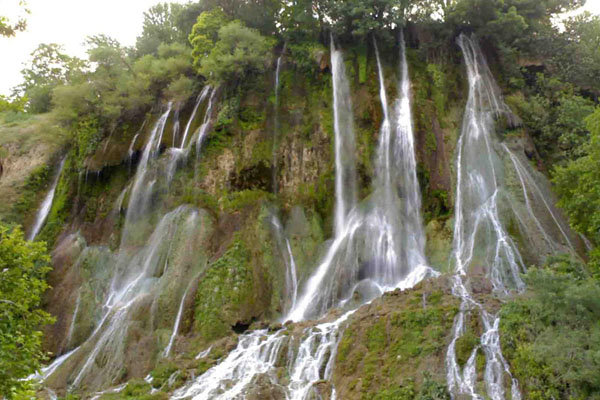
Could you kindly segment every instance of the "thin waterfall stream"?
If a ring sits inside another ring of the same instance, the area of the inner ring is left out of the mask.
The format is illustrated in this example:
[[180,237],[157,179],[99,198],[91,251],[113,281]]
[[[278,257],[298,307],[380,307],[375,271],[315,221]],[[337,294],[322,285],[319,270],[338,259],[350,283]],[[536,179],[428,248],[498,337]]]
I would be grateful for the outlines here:
[[31,241],[34,240],[37,235],[40,231],[44,224],[50,212],[52,205],[56,189],[58,185],[60,178],[66,159],[66,157],[63,157],[60,162],[57,170],[54,175],[50,188],[43,201],[36,215],[34,223],[28,235],[27,236],[27,240]]

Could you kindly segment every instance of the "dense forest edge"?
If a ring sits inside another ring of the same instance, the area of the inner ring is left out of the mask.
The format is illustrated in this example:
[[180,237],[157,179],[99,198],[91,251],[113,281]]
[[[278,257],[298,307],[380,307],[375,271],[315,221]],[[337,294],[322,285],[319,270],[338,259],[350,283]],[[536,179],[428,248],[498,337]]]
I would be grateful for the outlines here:
[[[160,245],[165,264],[172,265],[173,281],[186,275],[183,285],[168,287],[144,313],[152,313],[152,333],[140,317],[111,386],[126,384],[119,392],[101,394],[101,399],[165,399],[188,380],[208,370],[233,349],[240,334],[255,329],[277,330],[288,305],[282,293],[285,285],[277,271],[286,268],[272,215],[279,215],[302,282],[322,256],[334,226],[334,151],[330,41],[343,51],[352,94],[356,140],[358,199],[369,198],[379,129],[382,122],[376,54],[378,49],[386,76],[397,77],[401,34],[405,43],[410,76],[417,161],[428,263],[442,274],[407,290],[388,293],[353,314],[341,338],[331,381],[318,383],[324,400],[335,384],[339,399],[449,399],[444,359],[453,320],[460,306],[449,285],[456,179],[455,152],[469,89],[457,37],[465,33],[477,39],[507,103],[520,122],[513,125],[499,120],[496,134],[519,149],[538,175],[552,182],[547,201],[555,201],[579,239],[576,252],[542,257],[522,251],[529,270],[522,275],[528,289],[505,299],[497,296],[477,268],[472,273],[472,289],[480,302],[501,315],[499,330],[503,353],[525,399],[600,399],[600,57],[600,16],[585,13],[561,20],[558,16],[581,7],[586,0],[205,0],[197,2],[157,4],[144,13],[143,31],[132,48],[104,35],[85,38],[89,58],[70,57],[57,43],[40,44],[22,71],[23,81],[10,96],[0,96],[0,398],[19,399],[52,398],[34,376],[44,365],[82,344],[94,329],[99,293],[107,289],[106,267],[116,263],[136,168],[144,161],[144,146],[161,116],[168,115],[155,150],[176,165],[149,201],[172,218],[164,223],[157,210],[137,223],[126,247],[141,247],[163,227],[174,236]],[[106,386],[92,380],[69,393],[72,377],[53,375],[49,382],[61,399],[85,399]],[[480,343],[481,322],[473,318],[456,344],[457,360],[463,366]],[[54,194],[46,220],[30,241],[37,213],[50,189]],[[0,18],[0,36],[17,36],[27,23]],[[257,380],[247,398],[283,398],[274,388],[267,393]],[[174,315],[182,314],[177,340],[170,338]],[[475,352],[478,377],[485,373],[482,351]],[[527,241],[515,226],[508,228],[517,245]],[[290,337],[300,333],[304,322],[290,325]],[[166,150],[189,148],[186,159]],[[389,78],[387,93],[397,93],[396,82]],[[189,214],[199,223],[188,228]],[[211,354],[200,359],[195,356],[206,349]]]

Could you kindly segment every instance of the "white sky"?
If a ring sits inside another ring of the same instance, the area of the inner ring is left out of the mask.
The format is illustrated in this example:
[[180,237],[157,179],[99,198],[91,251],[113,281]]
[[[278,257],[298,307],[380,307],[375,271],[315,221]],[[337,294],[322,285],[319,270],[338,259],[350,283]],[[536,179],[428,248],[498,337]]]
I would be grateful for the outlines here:
[[[21,82],[20,72],[23,63],[28,62],[30,53],[41,43],[57,43],[63,45],[67,54],[85,57],[85,52],[82,42],[86,36],[104,33],[117,39],[124,45],[133,45],[136,38],[141,32],[144,11],[162,0],[27,0],[28,6],[32,13],[27,17],[28,31],[17,33],[16,37],[8,38],[0,37],[0,94],[10,94],[10,89]],[[14,16],[17,9],[18,0],[0,0],[0,15]],[[584,9],[600,15],[600,0],[588,0]],[[186,2],[183,0],[167,0],[173,2]]]
[[[155,4],[164,1],[185,3],[183,0],[26,0],[31,13],[27,18],[27,30],[9,38],[0,37],[0,94],[9,94],[11,88],[20,83],[22,64],[30,59],[29,55],[41,43],[57,43],[63,45],[67,54],[82,57],[86,56],[83,42],[86,36],[103,33],[115,38],[125,45],[133,45],[137,36],[142,32],[143,12]],[[18,9],[18,0],[0,0],[0,15],[15,16]]]

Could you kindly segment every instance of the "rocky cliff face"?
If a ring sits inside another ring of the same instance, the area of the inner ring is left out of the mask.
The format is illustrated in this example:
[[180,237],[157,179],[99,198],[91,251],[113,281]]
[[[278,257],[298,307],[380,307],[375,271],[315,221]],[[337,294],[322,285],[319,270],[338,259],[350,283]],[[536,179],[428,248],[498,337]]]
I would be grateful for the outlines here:
[[[262,76],[234,87],[219,88],[214,95],[214,106],[202,102],[196,118],[189,121],[191,134],[206,129],[206,139],[182,158],[170,149],[179,134],[175,126],[185,126],[191,117],[195,99],[172,107],[178,111],[168,114],[145,182],[152,192],[143,199],[148,214],[131,222],[131,199],[135,194],[136,171],[144,160],[144,152],[164,108],[103,139],[81,172],[68,159],[42,238],[53,244],[53,267],[45,307],[58,319],[46,332],[45,347],[58,357],[80,347],[87,349],[68,359],[46,382],[61,395],[71,386],[84,397],[94,391],[130,381],[125,391],[105,398],[160,398],[207,370],[235,348],[240,332],[261,328],[275,330],[288,308],[286,271],[292,251],[299,285],[304,284],[325,252],[333,228],[334,158],[331,76],[325,50],[307,72],[289,52],[284,55],[276,103],[273,76]],[[389,293],[357,311],[343,326],[331,381],[315,384],[313,392],[327,398],[333,382],[339,399],[446,398],[444,357],[459,304],[446,277],[430,280],[409,291]],[[432,268],[447,273],[452,241],[451,211],[455,200],[455,153],[467,91],[466,78],[453,52],[435,58],[419,47],[422,33],[412,32],[408,51],[418,172],[427,237],[426,254]],[[351,84],[357,137],[357,166],[361,199],[368,197],[374,173],[374,158],[382,118],[374,53],[350,48],[346,52],[346,66]],[[121,317],[119,308],[104,314],[124,283],[139,284],[126,272],[136,267],[144,271],[139,295],[124,298],[137,305]],[[247,391],[247,398],[283,399],[282,391],[258,376]],[[523,159],[536,157],[525,131],[511,130],[511,149]],[[459,362],[465,362],[482,330],[473,322],[473,333],[460,343]],[[398,76],[395,47],[382,50],[384,68],[388,77]],[[488,302],[492,292],[479,277],[485,273],[476,268],[472,271],[474,292]],[[288,325],[286,335],[299,338],[313,322]],[[10,155],[1,182],[9,182],[19,161]],[[397,92],[395,77],[385,81],[389,94]],[[537,261],[539,254],[523,253],[527,261]],[[520,193],[516,175],[513,193]],[[151,387],[163,391],[151,397]],[[150,384],[141,380],[151,372]],[[513,235],[523,241],[516,226]],[[298,346],[291,338],[286,346]],[[101,332],[112,330],[110,338]]]

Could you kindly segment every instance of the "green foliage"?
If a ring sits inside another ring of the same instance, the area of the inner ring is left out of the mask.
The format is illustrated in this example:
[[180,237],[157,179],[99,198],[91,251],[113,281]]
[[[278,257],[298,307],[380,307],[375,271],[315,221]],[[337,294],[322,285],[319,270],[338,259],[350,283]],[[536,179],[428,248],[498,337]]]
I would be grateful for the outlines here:
[[49,111],[52,99],[52,92],[55,87],[69,83],[74,83],[80,80],[84,70],[87,66],[86,62],[76,57],[72,57],[65,54],[63,48],[59,45],[51,43],[49,44],[40,44],[31,54],[31,61],[29,65],[21,71],[24,81],[17,89],[20,92],[28,99],[27,107],[28,111],[35,113],[41,113]]
[[37,202],[39,195],[46,187],[48,183],[50,168],[45,164],[34,169],[26,179],[23,188],[23,192],[20,198],[14,207],[16,212],[24,216],[34,208]]
[[600,349],[600,286],[597,280],[590,278],[581,265],[564,257],[550,260],[546,269],[530,269],[525,278],[530,292],[504,305],[501,312],[501,337],[504,354],[511,365],[512,370],[527,398],[535,399],[564,398],[598,399],[600,391],[600,377],[597,372],[600,368],[600,360],[598,356]]
[[200,280],[197,293],[195,316],[195,331],[199,333],[206,342],[219,338],[230,332],[231,326],[237,321],[231,321],[231,316],[239,312],[253,297],[252,271],[250,265],[250,253],[240,238],[236,238],[225,253],[217,260],[211,264],[205,275]]
[[474,348],[479,345],[480,341],[479,337],[472,332],[468,331],[459,338],[456,342],[456,355],[458,364],[462,367],[466,364]]
[[43,292],[48,288],[45,277],[50,268],[45,242],[25,242],[22,231],[18,228],[9,229],[6,225],[0,225],[0,390],[0,395],[10,400],[20,391],[28,388],[28,382],[23,380],[40,368],[40,362],[47,358],[41,347],[42,334],[39,330],[42,326],[53,322],[52,316],[40,309]]
[[163,392],[159,392],[152,394],[150,392],[152,388],[150,384],[142,380],[131,380],[121,392],[105,394],[98,399],[103,400],[164,400],[168,399],[168,395]]
[[144,14],[143,30],[141,36],[138,37],[136,43],[136,51],[139,56],[150,54],[157,55],[160,44],[167,44],[180,43],[185,44],[193,22],[201,12],[201,4],[158,3],[149,9]]
[[194,65],[198,70],[201,66],[202,62],[210,53],[215,44],[218,39],[218,35],[219,29],[227,23],[228,19],[224,12],[219,8],[215,8],[210,11],[205,11],[198,16],[197,21],[193,27],[188,39],[192,47],[192,54],[194,61]]
[[339,376],[348,379],[355,377],[362,382],[360,389],[349,389],[364,399],[450,399],[445,385],[435,382],[429,375],[421,376],[421,371],[439,371],[437,366],[447,347],[447,337],[457,310],[457,303],[450,295],[430,286],[426,288],[418,287],[392,297],[384,298],[369,306],[364,315],[359,315],[351,322],[341,338],[338,350],[334,380]]
[[585,152],[584,144],[589,140],[589,131],[584,119],[594,111],[594,102],[574,93],[573,87],[555,78],[550,78],[538,73],[533,94],[527,98],[517,94],[507,98],[508,103],[516,109],[523,120],[524,125],[533,138],[539,153],[551,164],[557,163],[561,165],[565,162],[582,156]]
[[251,74],[264,72],[270,63],[272,43],[257,31],[246,27],[240,21],[233,21],[219,29],[218,35],[219,39],[206,57],[200,61],[200,68],[199,72],[215,85],[225,82],[237,82]]
[[557,167],[553,173],[553,181],[555,185],[555,189],[560,198],[559,205],[567,214],[573,227],[590,238],[594,243],[600,243],[600,170],[598,166],[600,162],[600,107],[586,119],[586,125],[591,135],[589,144],[585,148],[587,155],[570,162],[563,167]]
[[12,99],[4,95],[0,95],[0,113],[7,112],[7,111],[17,113],[23,112],[27,103],[28,98],[24,96],[16,96],[12,98]]
[[[24,17],[18,18],[17,21],[11,21],[8,17],[0,15],[0,36],[6,37],[10,37],[15,36],[16,32],[20,32],[25,30],[27,26],[27,22]],[[25,0],[19,0],[18,3],[25,13],[29,14],[30,12],[28,8]],[[14,1],[17,2],[17,0]]]

